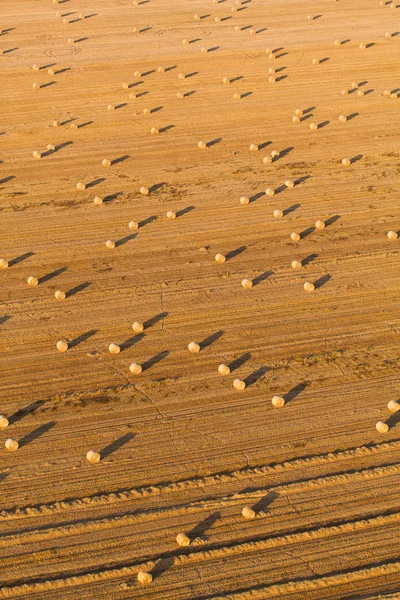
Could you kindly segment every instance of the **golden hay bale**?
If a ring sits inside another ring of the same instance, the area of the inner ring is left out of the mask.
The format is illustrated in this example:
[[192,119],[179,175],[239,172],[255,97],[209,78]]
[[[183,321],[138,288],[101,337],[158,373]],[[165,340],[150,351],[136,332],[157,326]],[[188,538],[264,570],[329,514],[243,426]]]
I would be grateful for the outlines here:
[[114,249],[115,247],[115,242],[111,240],[107,240],[105,244],[108,249]]
[[142,367],[140,364],[136,363],[132,363],[129,368],[131,373],[136,375],[141,373],[142,371]]
[[203,141],[199,141],[197,145],[199,149],[205,149],[207,146],[207,144]]
[[303,109],[296,109],[295,111],[295,115],[300,116],[304,115],[303,114]]
[[115,110],[115,106],[111,104],[107,106],[107,110],[109,111],[113,111]]
[[254,519],[256,515],[255,511],[250,507],[249,506],[245,506],[242,510],[242,516],[247,519]]
[[322,230],[321,229],[325,228],[325,222],[321,220],[317,220],[315,223],[315,225],[316,229]]
[[207,51],[208,51],[206,47],[202,47],[200,51],[202,52],[200,53],[207,53]]
[[276,218],[282,218],[283,216],[283,211],[279,209],[275,209],[273,213],[273,216]]
[[149,115],[151,111],[150,110],[149,108],[144,108],[143,110],[143,114],[145,115]]
[[185,39],[181,42],[185,45],[188,45],[189,43],[190,42],[186,39]]
[[358,96],[361,97],[365,95],[365,92],[362,90],[358,90],[357,93]]
[[311,123],[309,126],[310,129],[314,131],[318,129],[318,125],[315,123]]
[[364,49],[366,48],[366,44],[364,43],[360,43],[359,47],[360,49]]
[[38,65],[34,64],[32,67],[32,70],[37,71],[39,71],[40,67]]
[[348,166],[352,163],[351,162],[349,158],[343,158],[342,161],[341,160],[343,166]]
[[239,93],[235,93],[233,96],[233,98],[239,100],[237,99],[241,99],[241,95]]
[[41,157],[41,153],[37,151],[34,151],[33,153],[33,157],[37,159],[40,159]]
[[96,196],[93,201],[95,205],[99,205],[103,204],[103,199],[101,197],[97,196]]
[[348,90],[344,89],[342,90],[341,91],[341,95],[346,96],[348,95]]
[[275,54],[271,53],[271,55],[270,53],[268,57],[270,60],[274,60],[276,58]]
[[78,128],[78,125],[76,123],[72,123],[71,125],[70,123],[70,129],[75,130],[79,129]]
[[182,92],[177,92],[177,97],[180,98],[184,98],[184,93]]
[[276,69],[271,67],[268,69],[268,73],[271,75],[275,74],[276,73]]
[[220,264],[224,263],[226,261],[226,257],[222,254],[221,253],[217,253],[215,256],[215,261]]
[[274,76],[270,76],[268,79],[269,84],[270,83],[272,83],[276,82],[276,78]]
[[286,187],[289,189],[293,189],[295,185],[295,183],[291,180],[287,180],[284,182]]
[[306,292],[312,292],[316,289],[315,288],[314,284],[310,282],[305,282],[307,283],[304,283],[303,287]]
[[389,231],[387,234],[388,239],[393,241],[397,239],[398,237],[398,233],[394,231]]
[[392,400],[387,404],[387,407],[391,412],[395,412],[400,411],[400,403],[394,400]]
[[55,127],[60,127],[61,124],[59,120],[55,120],[52,122],[52,126]]
[[53,75],[55,74],[55,70],[51,68],[50,69],[49,68],[47,72],[49,75]]
[[122,89],[129,89],[129,83],[125,82],[124,81],[121,85]]
[[263,158],[263,163],[266,164],[271,164],[272,162],[272,157],[268,156],[267,156]]
[[235,379],[233,383],[233,386],[236,390],[241,391],[245,389],[246,385],[245,381],[239,379]]
[[6,416],[2,415],[0,415],[0,428],[5,428],[9,425],[9,421]]
[[275,194],[275,190],[272,188],[267,188],[265,192],[266,195],[270,197],[274,195]]
[[387,32],[386,31],[385,36],[387,39],[391,39],[392,35],[390,32]]
[[194,342],[190,342],[188,345],[188,348],[190,352],[194,353],[198,353],[200,350],[200,346],[198,343]]
[[200,20],[200,16],[197,14],[195,14],[194,17],[195,20]]
[[254,28],[250,28],[249,33],[251,35],[255,35],[256,31]]
[[31,287],[36,287],[38,284],[39,283],[37,278],[32,276],[29,276],[27,280],[28,285]]
[[132,325],[132,329],[136,332],[141,332],[144,330],[144,326],[141,322],[135,321]]
[[55,150],[55,146],[52,144],[47,144],[47,146],[46,147],[48,151],[53,151]]
[[276,150],[272,150],[271,153],[271,157],[273,157],[274,158],[279,156],[280,154],[280,152]]
[[300,122],[300,118],[297,116],[293,116],[292,118],[292,122],[297,124],[298,123]]
[[176,537],[176,541],[179,546],[186,546],[190,545],[191,540],[190,539],[185,533],[181,532]]
[[0,269],[4,269],[8,268],[9,264],[5,259],[0,259]]
[[87,459],[89,463],[94,464],[98,463],[100,461],[101,457],[99,453],[92,450],[89,450],[86,455],[86,459]]
[[338,119],[341,122],[345,122],[347,121],[347,117],[344,115],[340,115]]
[[249,149],[251,152],[255,152],[258,151],[258,145],[254,144],[250,144]]
[[146,186],[142,186],[139,191],[143,195],[147,195],[149,194],[149,190]]
[[166,214],[166,218],[169,220],[173,220],[176,219],[176,213],[173,211],[168,211]]
[[271,401],[273,406],[279,408],[283,407],[285,403],[285,399],[283,397],[274,395]]
[[230,374],[230,367],[224,364],[220,364],[218,368],[218,372],[222,375],[225,376],[229,374]]
[[132,230],[137,230],[139,226],[138,222],[134,221],[130,221],[128,225],[128,227]]
[[159,129],[155,128],[157,127],[153,127],[150,129],[150,133],[154,135],[160,134],[159,133]]
[[19,442],[11,438],[10,438],[6,440],[5,444],[5,448],[10,451],[16,451],[19,447]]
[[108,348],[109,352],[114,355],[120,353],[121,349],[120,346],[114,343],[111,343]]
[[140,583],[144,585],[147,585],[151,583],[153,579],[153,576],[149,572],[142,570],[140,570],[137,575],[137,579],[139,582]]
[[61,352],[64,352],[68,350],[68,344],[66,341],[62,340],[59,340],[56,345],[57,349]]
[[244,288],[248,289],[252,287],[253,285],[253,283],[251,279],[248,279],[246,278],[242,280],[241,285]]
[[301,269],[302,265],[301,261],[295,260],[293,260],[291,264],[292,269],[297,270]]
[[341,44],[342,43],[338,40],[335,40],[334,43],[335,46],[340,46]]
[[319,64],[320,60],[319,62],[319,59],[315,58],[312,60],[312,64],[315,65]]
[[185,77],[184,73],[179,73],[178,76],[178,78],[182,80],[186,78]]
[[296,232],[294,232],[290,234],[290,238],[294,241],[296,242],[299,241],[301,236]]
[[74,40],[72,38],[68,38],[67,43],[71,45],[74,44]]
[[58,301],[62,301],[65,300],[66,296],[66,293],[60,290],[57,290],[54,295],[55,297]]
[[111,165],[111,161],[108,159],[103,159],[102,162],[102,166],[106,167],[110,167]]
[[224,84],[228,84],[230,83],[230,79],[228,77],[224,77],[222,81]]
[[239,201],[240,201],[240,204],[245,205],[249,204],[249,198],[247,197],[242,196]]
[[386,433],[389,429],[389,427],[387,423],[380,421],[379,420],[376,424],[376,428],[379,433]]
[[81,182],[78,182],[76,188],[77,186],[77,189],[81,191],[85,190],[86,186],[85,183]]

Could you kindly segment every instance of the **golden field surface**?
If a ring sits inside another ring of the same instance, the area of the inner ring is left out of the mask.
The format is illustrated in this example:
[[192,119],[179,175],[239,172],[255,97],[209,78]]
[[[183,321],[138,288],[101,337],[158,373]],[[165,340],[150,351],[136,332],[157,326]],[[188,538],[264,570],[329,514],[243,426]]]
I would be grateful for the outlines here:
[[[400,598],[400,412],[390,412],[386,404],[399,399],[400,311],[399,188],[400,166],[400,4],[376,0],[183,0],[59,0],[2,0],[0,4],[0,210],[1,244],[0,365],[0,412],[9,422],[0,432],[0,598],[34,599],[254,600],[280,597],[291,600]],[[139,570],[153,575],[150,584],[137,581]],[[101,455],[97,465],[85,459],[90,449]],[[185,532],[190,545],[179,546],[175,537]],[[12,453],[4,445],[11,437],[20,447]],[[286,402],[279,409],[270,402],[277,394]],[[242,508],[251,506],[253,519],[243,518]],[[189,342],[199,343],[199,353],[188,352]],[[69,343],[65,353],[56,349],[59,340]],[[130,372],[132,362],[142,366],[140,374]],[[217,371],[222,363],[231,369],[226,376]],[[135,320],[143,324],[143,332],[131,329]],[[118,354],[108,352],[112,342],[121,348]],[[245,383],[242,391],[232,385],[237,379]],[[29,276],[38,279],[38,286],[27,285]]]

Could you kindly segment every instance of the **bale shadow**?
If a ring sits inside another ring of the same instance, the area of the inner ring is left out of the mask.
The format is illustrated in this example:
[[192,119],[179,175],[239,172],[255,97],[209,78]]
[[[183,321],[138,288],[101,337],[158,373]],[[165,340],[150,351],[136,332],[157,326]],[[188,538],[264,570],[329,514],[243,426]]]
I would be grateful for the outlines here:
[[311,226],[300,233],[300,238],[303,239],[307,237],[314,232],[315,232],[316,229],[315,226]]
[[119,164],[120,163],[130,158],[130,155],[124,155],[111,161],[111,165]]
[[156,216],[151,216],[143,220],[138,223],[138,227],[141,228],[148,224],[149,224],[157,220],[159,218]]
[[4,315],[0,317],[0,325],[4,324],[6,322],[13,317],[10,315]]
[[341,218],[341,216],[337,214],[329,218],[325,221],[325,227],[327,227],[331,225],[337,221]]
[[357,112],[355,112],[347,116],[347,121],[349,121],[353,119],[358,116],[359,116],[359,113]]
[[[174,558],[172,555],[171,557],[161,558],[158,560],[151,571],[151,574],[154,580],[161,575],[166,572],[169,568],[173,566],[174,562]],[[138,581],[132,580],[132,585],[135,585]]]
[[143,363],[142,364],[142,371],[145,371],[149,369],[153,366],[165,359],[169,354],[169,350],[164,350]]
[[314,283],[315,289],[319,289],[320,288],[324,285],[330,280],[332,279],[332,276],[329,274],[327,274],[321,277]]
[[175,125],[171,124],[166,126],[165,126],[159,129],[159,132],[162,133],[163,133],[173,128],[175,128]]
[[277,492],[273,490],[269,492],[262,498],[253,505],[252,508],[255,512],[257,514],[266,512],[269,506],[279,497],[279,493],[277,493]]
[[283,396],[285,400],[285,404],[290,402],[298,396],[309,386],[311,382],[308,381],[295,385],[289,392],[288,392]]
[[40,285],[50,280],[67,271],[67,267],[62,267],[50,273],[38,279],[39,285]]
[[86,332],[75,338],[71,341],[69,342],[68,343],[69,348],[73,348],[82,343],[94,335],[99,331],[97,330],[91,330],[87,332]]
[[107,180],[103,177],[100,177],[86,184],[86,189],[91,188]]
[[251,358],[251,354],[250,353],[246,353],[235,359],[228,365],[231,371],[231,372],[237,370]]
[[126,340],[120,346],[120,348],[121,352],[135,345],[139,342],[145,337],[145,333],[140,333]]
[[222,137],[218,137],[220,138],[216,138],[206,143],[207,147],[211,147],[216,144],[217,144],[222,141]]
[[13,259],[9,261],[9,267],[13,266],[29,258],[35,254],[34,252],[30,251]]
[[204,519],[199,523],[192,528],[187,534],[190,539],[194,540],[197,538],[202,538],[207,531],[221,518],[221,512],[217,511]]
[[26,407],[18,410],[12,415],[8,418],[10,426],[16,423],[22,419],[30,414],[34,414],[38,408],[40,408],[45,402],[45,400],[37,400],[32,403]]
[[66,296],[67,298],[73,296],[81,291],[82,291],[91,285],[91,282],[84,282],[78,285],[66,292]]
[[330,124],[330,121],[328,120],[326,120],[322,122],[317,125],[317,128],[320,129],[321,129]]
[[388,428],[391,429],[397,425],[400,421],[400,411],[398,411],[394,413],[386,420],[386,424],[390,427]]
[[359,154],[350,159],[350,164],[355,164],[353,163],[357,162],[363,158],[363,155],[361,154]]
[[43,435],[49,431],[56,425],[56,421],[51,421],[46,424],[40,426],[36,429],[30,433],[24,436],[19,442],[19,446],[22,447],[27,445],[38,439]]
[[318,255],[314,253],[312,254],[311,254],[302,260],[301,263],[303,267],[307,266],[307,265],[317,258],[318,258]]
[[253,286],[255,286],[264,281],[274,274],[274,271],[270,270],[267,271],[259,275],[253,279]]
[[123,245],[129,241],[130,241],[136,238],[137,236],[137,234],[133,233],[134,234],[129,234],[126,236],[120,239],[115,242],[115,247],[118,247]]
[[262,366],[256,370],[244,379],[245,382],[247,387],[251,386],[264,376],[270,369],[270,368],[266,366]]
[[143,325],[145,329],[149,328],[154,325],[160,321],[164,320],[168,315],[168,312],[162,312],[149,319],[143,323]]
[[229,252],[225,255],[226,261],[228,261],[234,258],[244,252],[247,248],[246,246],[242,246],[238,248]]
[[205,348],[210,346],[218,340],[224,333],[225,332],[221,330],[211,335],[199,343],[201,350],[205,349]]
[[289,207],[284,210],[283,211],[283,216],[286,216],[301,207],[301,205],[299,204],[295,204]]
[[195,209],[195,207],[191,205],[192,206],[189,206],[176,212],[176,218],[178,218],[190,212]]
[[103,459],[109,456],[121,448],[134,438],[136,435],[130,432],[125,434],[101,450],[100,453],[101,458]]

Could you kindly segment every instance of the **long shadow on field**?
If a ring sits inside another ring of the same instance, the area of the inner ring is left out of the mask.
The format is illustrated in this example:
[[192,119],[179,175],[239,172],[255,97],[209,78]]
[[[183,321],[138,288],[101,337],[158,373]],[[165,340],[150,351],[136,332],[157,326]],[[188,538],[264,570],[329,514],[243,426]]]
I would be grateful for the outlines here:
[[[151,571],[151,575],[153,576],[153,580],[154,580],[161,575],[167,571],[174,563],[174,557],[169,557],[165,558],[162,558],[158,560]],[[134,585],[138,582],[134,580],[128,583],[132,583],[132,585]]]
[[311,262],[317,258],[318,258],[318,255],[314,253],[312,254],[311,254],[307,257],[302,260],[301,262],[303,267],[308,265]]
[[320,278],[314,283],[315,289],[319,289],[320,288],[328,282],[332,277],[330,274],[326,274]]
[[247,388],[248,387],[255,383],[267,373],[270,369],[270,368],[266,366],[263,366],[254,371],[254,372],[244,379]]
[[222,141],[222,137],[218,137],[220,138],[216,138],[206,143],[207,147],[212,147],[212,146],[217,144]]
[[151,216],[143,220],[138,223],[138,227],[141,228],[148,224],[149,224],[157,220],[159,218],[156,216]]
[[327,227],[331,225],[341,218],[341,216],[339,215],[335,215],[329,218],[325,221],[325,227]]
[[67,267],[63,267],[51,272],[44,276],[40,278],[39,279],[39,285],[44,283],[54,278],[63,273],[67,270]]
[[0,325],[4,324],[6,322],[13,317],[10,315],[4,315],[0,317]]
[[260,513],[264,513],[274,500],[279,497],[279,494],[275,491],[273,490],[269,492],[262,498],[253,505],[252,508],[256,513],[256,514]]
[[107,180],[103,177],[100,177],[86,184],[86,188],[90,188],[95,186]]
[[9,261],[9,267],[13,266],[29,258],[35,254],[35,253],[30,251],[13,259]]
[[192,205],[193,206],[189,206],[176,212],[176,218],[178,218],[190,212],[196,208]]
[[147,361],[143,363],[142,364],[142,371],[146,371],[147,370],[159,362],[163,360],[169,355],[169,351],[166,350],[159,353]]
[[84,282],[78,285],[66,292],[66,296],[67,298],[76,294],[85,289],[91,285],[91,282]]
[[137,343],[142,340],[145,336],[142,332],[128,339],[120,345],[121,352],[129,348]]
[[228,261],[234,258],[246,250],[247,248],[246,246],[242,246],[238,248],[234,250],[233,250],[226,254],[225,259],[226,257],[226,261]]
[[398,411],[394,413],[386,420],[386,424],[389,426],[389,430],[390,429],[394,427],[400,422],[400,411]]
[[255,286],[267,279],[272,275],[274,274],[274,271],[270,270],[259,275],[253,279],[253,286]]
[[163,312],[149,319],[143,323],[144,328],[146,329],[154,325],[168,316],[168,312]]
[[222,330],[219,331],[211,335],[207,338],[202,341],[199,345],[202,350],[207,347],[211,345],[219,339],[224,333]]
[[221,517],[221,513],[218,511],[207,517],[199,523],[192,528],[187,534],[189,538],[193,541],[197,538],[204,536],[205,532],[211,528]]
[[299,204],[295,204],[287,208],[283,211],[283,216],[287,216],[287,215],[301,207],[301,205]]
[[316,227],[314,226],[310,226],[310,227],[302,231],[300,234],[301,239],[304,239],[310,235],[315,231],[316,231]]
[[45,400],[39,400],[32,403],[26,407],[18,410],[12,415],[8,419],[10,425],[14,424],[19,421],[26,416],[30,414],[34,414],[38,408],[42,406],[45,402]]
[[283,396],[286,404],[290,402],[299,395],[310,385],[310,381],[308,381],[298,384],[291,389],[288,393]]
[[137,234],[130,234],[120,239],[115,242],[115,247],[121,246],[131,240],[135,239],[137,236]]
[[237,358],[229,364],[229,369],[230,367],[231,372],[238,369],[239,368],[252,357],[250,353],[246,353]]
[[33,431],[22,438],[19,442],[20,447],[27,445],[32,442],[36,440],[49,431],[56,425],[56,421],[52,421],[43,425],[42,425]]
[[83,334],[82,334],[69,342],[68,344],[69,348],[71,348],[75,347],[81,343],[82,343],[94,335],[99,331],[97,330],[91,330],[87,332]]
[[107,457],[125,445],[136,436],[132,432],[125,434],[110,444],[100,451],[101,458],[103,459]]
[[0,476],[0,482],[4,481],[8,476],[11,473],[7,472],[5,473],[1,473]]

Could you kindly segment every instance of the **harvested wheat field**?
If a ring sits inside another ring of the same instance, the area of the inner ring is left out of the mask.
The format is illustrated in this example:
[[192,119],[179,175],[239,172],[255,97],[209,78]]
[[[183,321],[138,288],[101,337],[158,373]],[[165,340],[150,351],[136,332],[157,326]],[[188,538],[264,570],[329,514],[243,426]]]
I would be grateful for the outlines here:
[[246,600],[251,599],[328,600],[400,597],[400,357],[400,195],[400,4],[384,0],[90,0],[2,0],[0,36],[0,216],[1,230],[0,381],[0,598],[30,599]]

